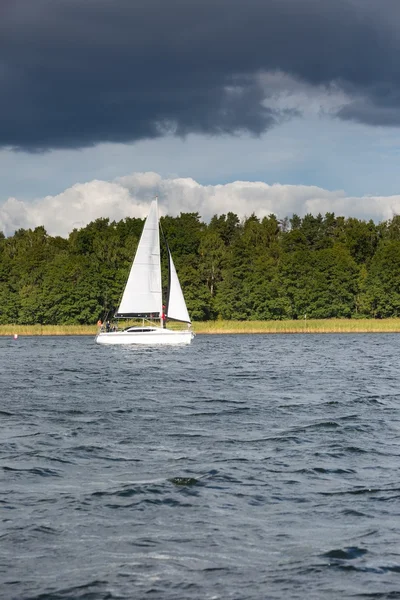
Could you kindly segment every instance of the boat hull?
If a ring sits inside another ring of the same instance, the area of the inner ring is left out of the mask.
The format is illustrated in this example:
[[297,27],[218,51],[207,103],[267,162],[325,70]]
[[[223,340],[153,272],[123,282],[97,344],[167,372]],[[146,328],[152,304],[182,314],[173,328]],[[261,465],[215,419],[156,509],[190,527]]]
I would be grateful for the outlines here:
[[177,345],[190,344],[195,334],[189,330],[178,331],[160,328],[154,328],[152,331],[140,332],[140,328],[135,329],[131,327],[130,331],[104,332],[100,332],[95,339],[96,343],[103,345],[144,345],[148,346],[169,345]]

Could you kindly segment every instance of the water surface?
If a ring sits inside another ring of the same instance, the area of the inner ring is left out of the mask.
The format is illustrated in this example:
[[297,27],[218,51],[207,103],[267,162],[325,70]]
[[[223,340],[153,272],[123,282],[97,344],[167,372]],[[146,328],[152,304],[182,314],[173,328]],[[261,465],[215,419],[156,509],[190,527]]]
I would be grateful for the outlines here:
[[88,337],[0,338],[0,597],[6,599],[120,599],[143,598],[178,599],[275,599],[400,598],[400,335],[393,334],[297,335],[198,335],[190,347],[165,348],[101,347]]

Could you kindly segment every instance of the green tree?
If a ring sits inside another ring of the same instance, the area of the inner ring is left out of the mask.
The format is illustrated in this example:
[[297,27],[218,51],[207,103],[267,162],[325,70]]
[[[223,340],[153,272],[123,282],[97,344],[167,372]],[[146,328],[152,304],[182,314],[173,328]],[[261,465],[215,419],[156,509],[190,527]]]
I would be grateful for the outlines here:
[[365,282],[364,292],[362,296],[362,305],[365,311],[375,318],[397,317],[400,316],[400,240],[387,239],[380,242],[377,251],[372,260],[370,266]]
[[306,314],[310,317],[315,318],[350,317],[355,312],[357,291],[358,267],[346,248],[338,244],[333,247],[316,251],[297,251],[285,256],[280,266],[280,275],[282,283],[282,292],[286,300],[286,304],[289,308],[289,316],[294,319],[301,318]]

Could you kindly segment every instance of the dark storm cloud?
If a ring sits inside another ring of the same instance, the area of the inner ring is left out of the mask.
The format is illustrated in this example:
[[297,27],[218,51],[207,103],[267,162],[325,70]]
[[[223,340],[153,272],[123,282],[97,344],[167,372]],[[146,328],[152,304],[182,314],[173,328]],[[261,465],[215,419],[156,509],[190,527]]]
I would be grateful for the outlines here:
[[336,83],[355,100],[342,109],[340,116],[373,124],[400,124],[400,71],[397,66],[400,47],[400,3],[396,0],[48,0],[3,0],[0,4],[0,145],[33,151],[61,147],[81,147],[107,141],[124,142],[160,136],[168,132],[183,135],[193,132],[216,134],[246,131],[259,134],[287,117],[288,113],[264,107],[263,100],[268,93],[257,79],[258,72],[278,70],[313,85]]

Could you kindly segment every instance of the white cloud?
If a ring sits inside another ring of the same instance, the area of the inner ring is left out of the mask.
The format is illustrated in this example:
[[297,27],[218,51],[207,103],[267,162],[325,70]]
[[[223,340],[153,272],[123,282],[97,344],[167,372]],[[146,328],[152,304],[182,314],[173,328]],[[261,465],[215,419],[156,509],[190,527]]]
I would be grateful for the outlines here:
[[264,103],[265,106],[277,110],[288,110],[297,111],[306,116],[323,115],[329,115],[333,116],[346,105],[350,104],[352,100],[339,86],[334,83],[327,85],[313,85],[280,71],[274,72],[263,72],[258,75],[258,81],[262,85],[266,97]]
[[296,213],[300,215],[333,212],[338,215],[351,216],[378,221],[385,220],[400,212],[400,195],[384,196],[348,196],[342,191],[330,191],[316,186],[272,184],[261,182],[237,181],[219,185],[202,185],[191,178],[164,178],[152,171],[124,176],[111,182],[98,180],[72,186],[60,194],[37,199],[31,202],[10,198],[0,205],[0,229],[9,236],[18,228],[33,228],[43,224],[50,235],[67,236],[73,228],[80,228],[100,217],[107,217],[111,220],[119,220],[128,216],[142,218],[146,215],[149,203],[155,195],[159,196],[161,214],[177,215],[181,212],[198,212],[206,222],[215,214],[222,214],[231,211],[243,217],[254,213],[261,218],[273,212],[280,218]]
[[[306,89],[303,98],[303,114],[309,106],[307,116],[291,119],[258,138],[243,135],[214,137],[191,135],[183,139],[170,137],[139,142],[135,144],[104,144],[82,150],[58,150],[43,155],[0,150],[0,206],[9,196],[28,201],[50,194],[54,196],[75,185],[96,179],[109,182],[130,172],[157,172],[162,179],[193,178],[204,185],[230,182],[235,180],[276,182],[311,185],[330,190],[345,189],[348,194],[357,196],[398,194],[400,190],[400,171],[398,167],[400,143],[399,129],[370,127],[333,118],[329,110],[330,97],[315,95],[315,102]],[[276,107],[287,108],[300,103],[300,97],[295,102],[291,95],[284,97],[285,91],[279,92],[279,81],[275,81],[269,92],[277,94]],[[291,92],[301,94],[301,84]],[[337,96],[332,101],[335,106],[341,103]]]

